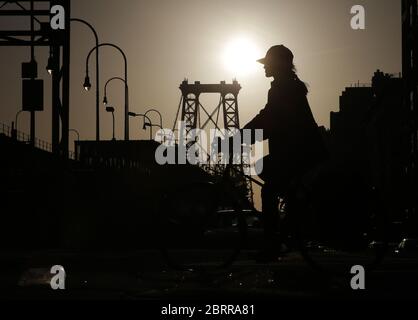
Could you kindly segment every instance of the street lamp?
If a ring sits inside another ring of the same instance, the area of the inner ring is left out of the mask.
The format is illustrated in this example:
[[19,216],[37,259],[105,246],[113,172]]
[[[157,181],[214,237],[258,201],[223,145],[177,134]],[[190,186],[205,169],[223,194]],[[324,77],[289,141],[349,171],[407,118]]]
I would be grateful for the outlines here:
[[47,64],[46,69],[49,75],[52,75],[54,67],[54,63],[52,51],[52,47],[50,47],[49,54],[49,56]]
[[16,139],[17,141],[18,139],[18,119],[19,115],[25,110],[19,110],[16,114],[15,118],[15,122],[12,122],[12,137]]
[[106,111],[112,113],[113,123],[113,130],[112,139],[113,141],[117,140],[115,138],[115,120],[114,111],[115,111],[114,107],[108,106],[106,107]]
[[153,127],[157,127],[160,128],[164,135],[164,140],[162,141],[165,141],[165,134],[164,130],[161,125],[160,125],[149,123],[144,122],[143,128],[144,130],[148,127],[152,128],[151,129],[151,140],[153,139],[152,136],[153,138],[152,129]]
[[163,131],[163,125],[162,116],[160,112],[158,110],[154,109],[149,109],[149,110],[145,112],[145,116],[146,115],[151,112],[154,112],[158,114],[160,119],[160,127]]
[[[107,95],[107,86],[111,81],[115,80],[119,80],[125,83],[126,86],[126,84],[125,80],[119,77],[114,77],[110,79],[106,82],[104,89],[104,93],[103,104],[106,106],[108,102]],[[129,112],[128,113],[129,115]]]
[[[96,141],[100,141],[100,105],[99,101],[100,97],[99,86],[100,88],[99,78],[100,80],[99,71],[99,51],[97,48],[96,53]],[[99,46],[99,42],[98,35],[96,31],[91,24],[84,20],[75,18],[71,18],[70,21],[73,22],[78,22],[83,24],[89,28],[92,32],[94,35],[96,48],[97,47]],[[86,91],[90,91],[91,85],[89,77],[86,77],[85,81],[83,86]],[[50,61],[48,59],[48,67]]]
[[158,114],[159,116],[160,121],[160,125],[159,126],[155,125],[152,126],[156,126],[158,127],[162,130],[163,134],[163,139],[164,143],[166,140],[165,129],[163,128],[163,124],[162,115],[158,110],[154,109],[149,109],[149,110],[145,112],[145,116],[146,115],[151,112],[154,112]]
[[85,91],[89,91],[91,88],[90,78],[87,76],[86,75],[85,80],[83,86],[85,90]]
[[[152,127],[155,125],[153,125],[151,120],[147,115],[143,114],[139,114],[132,112],[128,112],[128,116],[135,117],[136,117],[140,116],[144,118],[144,120],[143,129],[146,130],[146,127],[149,126],[150,128],[150,140],[154,139],[153,138],[153,136]],[[150,123],[146,123],[145,120],[146,118],[149,122]]]
[[125,89],[125,100],[124,121],[125,125],[124,132],[124,138],[125,140],[129,140],[129,115],[128,117],[129,110],[129,106],[128,83],[128,79],[127,60],[126,56],[122,49],[120,47],[110,43],[104,43],[96,45],[94,48],[93,47],[90,51],[87,57],[86,62],[86,78],[84,83],[88,85],[84,88],[88,87],[89,83],[88,70],[89,59],[93,51],[97,50],[99,47],[106,46],[110,46],[116,49],[122,54],[124,61],[125,77],[124,75]]
[[80,141],[80,136],[79,132],[75,129],[69,129],[69,132],[74,132],[77,136],[77,141]]
[[16,115],[15,118],[15,129],[17,133],[18,130],[18,118],[21,113],[25,111],[23,110],[19,110]]

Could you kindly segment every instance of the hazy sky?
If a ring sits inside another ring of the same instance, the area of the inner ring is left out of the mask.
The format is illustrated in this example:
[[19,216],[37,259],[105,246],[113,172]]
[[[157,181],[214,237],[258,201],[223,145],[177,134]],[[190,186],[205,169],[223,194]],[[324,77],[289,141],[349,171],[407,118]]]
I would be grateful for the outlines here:
[[[205,83],[216,83],[222,80],[229,82],[236,76],[243,88],[239,96],[241,122],[242,126],[265,105],[270,79],[266,79],[261,65],[249,74],[236,74],[224,65],[225,48],[238,39],[246,38],[262,56],[271,45],[284,44],[294,52],[296,65],[300,78],[309,84],[310,91],[309,100],[317,122],[322,125],[329,126],[329,112],[338,109],[338,98],[344,87],[356,82],[369,82],[373,72],[378,68],[394,74],[401,70],[401,45],[400,0],[303,0],[128,0],[113,1],[107,0],[72,0],[72,16],[88,20],[97,28],[101,42],[111,42],[121,46],[128,56],[131,111],[142,112],[153,106],[163,113],[165,127],[172,127],[180,96],[179,85],[184,78]],[[95,129],[95,90],[87,93],[82,89],[86,53],[94,45],[92,35],[83,25],[72,24],[70,127],[78,129],[83,139],[94,139]],[[29,48],[4,48],[0,49],[1,72],[1,99],[0,122],[10,123],[20,108],[20,63],[29,59]],[[50,142],[50,87],[51,83],[45,69],[48,53],[45,47],[36,51],[40,75],[45,81],[45,112],[38,114],[37,136]],[[104,48],[101,52],[102,87],[106,79],[115,76],[123,76],[123,60],[113,48]],[[117,127],[117,138],[123,138],[123,89],[121,83],[115,82],[109,86],[109,101],[116,107]],[[356,4],[363,4],[366,10],[366,31],[355,31],[350,28],[350,8]],[[101,111],[101,136],[107,140],[111,137],[111,115]],[[141,128],[139,119],[132,119],[131,124],[131,138],[145,138],[149,136]],[[212,109],[218,97],[202,98],[207,109]],[[23,114],[19,120],[20,128],[26,131],[29,117]],[[9,23],[3,20],[0,24],[2,28]],[[89,69],[94,70],[94,58]],[[94,86],[94,72],[90,74]]]
[[[72,17],[85,19],[95,26],[101,42],[112,42],[122,47],[128,58],[131,111],[141,113],[153,106],[163,113],[165,127],[172,128],[180,97],[179,85],[184,78],[188,78],[190,82],[217,83],[223,79],[230,83],[235,76],[243,87],[239,97],[241,126],[248,121],[264,107],[271,79],[265,79],[263,67],[249,60],[251,73],[233,72],[225,62],[225,51],[240,39],[252,45],[234,58],[229,55],[229,64],[263,55],[271,45],[283,44],[292,49],[300,78],[310,86],[309,101],[318,124],[329,127],[329,112],[338,109],[339,96],[345,87],[357,82],[369,82],[374,71],[378,68],[390,73],[398,73],[401,69],[401,0],[173,0],[72,0]],[[95,90],[86,93],[83,89],[85,59],[88,52],[94,45],[94,38],[85,26],[72,23],[70,127],[79,130],[82,139],[95,139]],[[21,92],[20,64],[30,59],[30,48],[1,47],[0,52],[1,69],[0,80],[0,122],[10,124],[21,107]],[[48,56],[48,48],[36,49],[36,59],[38,63],[39,77],[45,79],[45,111],[37,114],[37,137],[47,141],[51,141],[51,80],[45,69]],[[115,76],[123,76],[123,61],[118,52],[111,48],[102,48],[101,53],[101,91],[106,80]],[[123,112],[124,100],[122,83],[113,81],[108,90],[109,103],[116,107],[116,135],[118,139],[123,139]],[[355,31],[350,28],[350,8],[358,3],[366,8],[366,30]],[[110,139],[112,132],[112,117],[101,108],[101,139]],[[130,134],[133,139],[148,139],[148,132],[142,131],[142,119],[131,119]],[[211,110],[216,106],[219,96],[202,96],[202,104]],[[19,120],[19,129],[28,132],[29,116],[23,113]],[[17,22],[3,18],[0,22],[0,29],[4,30]],[[94,88],[94,59],[90,60],[90,77]],[[259,208],[259,189],[255,188],[257,204]],[[76,135],[71,133],[71,150]]]

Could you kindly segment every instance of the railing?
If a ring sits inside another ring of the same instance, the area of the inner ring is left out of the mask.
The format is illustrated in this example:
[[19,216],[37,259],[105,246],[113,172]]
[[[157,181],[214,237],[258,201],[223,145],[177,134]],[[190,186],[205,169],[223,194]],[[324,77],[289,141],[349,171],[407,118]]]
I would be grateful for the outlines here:
[[[20,142],[22,142],[28,144],[30,143],[30,136],[27,134],[23,132],[13,129],[9,126],[5,124],[1,123],[0,124],[0,134],[3,134]],[[42,140],[35,138],[34,145],[35,148],[48,152],[52,153],[52,144],[43,140]],[[71,159],[75,160],[75,154],[73,151],[69,151],[69,159]]]
[[370,87],[373,85],[370,83],[364,83],[356,82],[358,83],[351,84],[350,87],[358,88],[363,87]]
[[7,136],[11,137],[11,131],[10,127],[4,124],[0,124],[0,133],[1,133]]

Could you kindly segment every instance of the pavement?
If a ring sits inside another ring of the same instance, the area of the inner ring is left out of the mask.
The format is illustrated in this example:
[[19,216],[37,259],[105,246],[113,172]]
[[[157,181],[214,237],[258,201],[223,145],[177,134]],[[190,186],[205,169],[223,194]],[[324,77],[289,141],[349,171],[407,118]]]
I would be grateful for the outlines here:
[[[315,258],[331,270],[337,264],[347,269],[347,273],[333,274],[326,272],[319,272],[306,263],[298,252],[290,252],[284,257],[272,263],[259,264],[253,259],[255,251],[247,250],[241,252],[233,264],[227,268],[220,268],[210,261],[212,256],[216,256],[216,252],[199,252],[203,256],[207,256],[206,261],[183,269],[170,268],[159,250],[142,250],[121,252],[44,250],[31,252],[3,251],[0,258],[0,299],[15,300],[71,299],[82,300],[108,299],[113,300],[203,300],[207,299],[262,300],[300,300],[321,299],[328,300],[351,299],[358,300],[393,299],[418,299],[418,254],[397,255],[391,251],[374,270],[366,270],[365,279],[365,290],[353,290],[350,285],[352,277],[349,266],[354,262],[353,257],[341,255],[331,257],[326,253],[317,253]],[[65,290],[52,290],[50,283],[53,276],[50,271],[53,265],[62,265],[66,271]],[[186,255],[190,252],[179,253]]]

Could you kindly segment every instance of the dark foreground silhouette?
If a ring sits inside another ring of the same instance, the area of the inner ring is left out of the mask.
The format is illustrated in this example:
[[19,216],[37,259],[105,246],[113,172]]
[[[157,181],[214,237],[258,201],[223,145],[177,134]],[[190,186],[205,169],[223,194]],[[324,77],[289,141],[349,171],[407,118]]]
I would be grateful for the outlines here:
[[262,188],[262,200],[263,222],[266,238],[266,246],[263,258],[268,259],[274,257],[273,248],[277,248],[277,243],[273,246],[274,236],[278,229],[277,217],[279,197],[285,196],[295,178],[301,176],[325,158],[325,150],[318,127],[312,114],[307,98],[308,91],[306,86],[296,75],[292,52],[282,44],[270,48],[264,58],[258,61],[264,65],[266,77],[273,77],[274,80],[268,93],[268,102],[264,109],[243,128],[246,129],[263,129],[264,139],[269,139],[269,155],[263,159],[263,171],[260,176],[265,182]]

